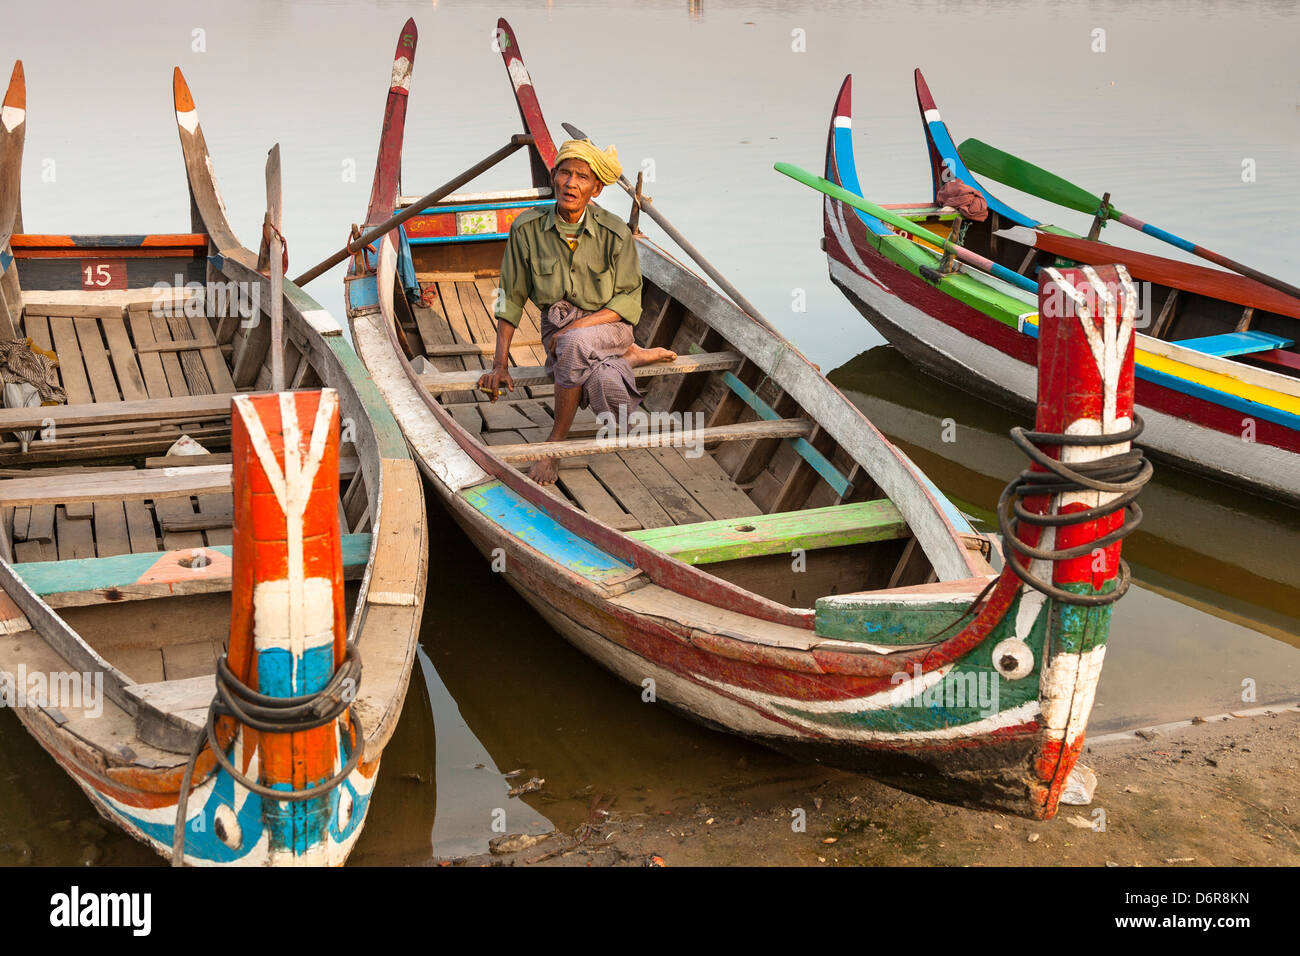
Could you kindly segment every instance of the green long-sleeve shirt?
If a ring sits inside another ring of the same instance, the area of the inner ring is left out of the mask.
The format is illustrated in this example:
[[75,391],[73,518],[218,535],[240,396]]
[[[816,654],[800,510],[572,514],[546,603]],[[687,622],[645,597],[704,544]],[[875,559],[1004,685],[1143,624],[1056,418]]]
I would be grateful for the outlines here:
[[617,216],[595,205],[588,205],[576,250],[572,251],[556,225],[555,208],[529,210],[512,223],[502,262],[500,282],[502,293],[497,302],[495,316],[518,326],[526,300],[531,299],[543,312],[562,298],[589,312],[608,307],[634,326],[641,315],[642,279],[636,245],[626,224]]

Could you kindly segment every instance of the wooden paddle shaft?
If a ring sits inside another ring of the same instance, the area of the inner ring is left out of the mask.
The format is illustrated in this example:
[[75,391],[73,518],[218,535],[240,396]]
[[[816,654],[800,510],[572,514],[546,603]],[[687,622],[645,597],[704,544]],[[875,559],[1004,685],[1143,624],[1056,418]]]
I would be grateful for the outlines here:
[[348,257],[420,213],[430,204],[438,202],[497,164],[519,149],[533,143],[533,137],[525,134],[515,134],[508,143],[475,165],[438,188],[413,202],[406,208],[381,224],[372,228],[331,256],[306,271],[293,280],[295,285],[302,286],[319,276]]

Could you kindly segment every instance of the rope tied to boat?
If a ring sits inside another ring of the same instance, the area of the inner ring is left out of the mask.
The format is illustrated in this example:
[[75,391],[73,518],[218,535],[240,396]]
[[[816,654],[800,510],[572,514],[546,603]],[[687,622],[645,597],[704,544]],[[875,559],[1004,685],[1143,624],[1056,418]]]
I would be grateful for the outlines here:
[[[1042,471],[1027,468],[1003,491],[997,506],[998,525],[1002,536],[1002,553],[1007,565],[1027,585],[1062,603],[1086,606],[1104,606],[1119,600],[1131,585],[1131,569],[1121,556],[1116,587],[1108,592],[1088,594],[1073,593],[1039,577],[1015,558],[1017,554],[1036,560],[1054,562],[1082,557],[1122,540],[1140,525],[1143,513],[1135,500],[1152,475],[1153,467],[1138,447],[1090,461],[1066,463],[1051,457],[1038,446],[1066,447],[1113,445],[1134,441],[1143,431],[1142,418],[1134,412],[1132,426],[1126,431],[1102,435],[1078,435],[1032,431],[1017,426],[1011,430],[1011,438]],[[1027,545],[1018,535],[1020,524],[1056,529],[1089,523],[1124,510],[1124,523],[1099,538],[1068,548],[1040,548]],[[1066,513],[1035,513],[1024,508],[1022,501],[1029,497],[1059,496],[1091,491],[1115,496],[1093,507]]]
[[[188,759],[178,798],[173,843],[172,866],[183,866],[187,804],[190,793],[220,768],[250,792],[275,801],[298,802],[326,795],[346,780],[359,764],[364,747],[363,727],[353,704],[362,671],[360,652],[354,642],[348,642],[343,660],[325,686],[310,694],[293,697],[272,697],[249,688],[230,669],[225,655],[217,661],[216,692],[209,706],[204,732],[197,735]],[[341,769],[330,778],[316,785],[299,789],[274,789],[252,779],[236,768],[216,737],[216,719],[221,716],[229,717],[261,733],[286,734],[312,730],[338,720],[346,710],[350,721],[353,744]],[[198,784],[190,785],[203,743],[208,745],[217,764]]]

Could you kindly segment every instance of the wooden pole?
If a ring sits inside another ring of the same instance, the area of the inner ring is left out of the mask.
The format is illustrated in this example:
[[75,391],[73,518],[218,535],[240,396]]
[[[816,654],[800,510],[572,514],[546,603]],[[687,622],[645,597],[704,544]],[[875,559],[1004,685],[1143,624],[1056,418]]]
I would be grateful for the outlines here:
[[508,143],[477,164],[428,194],[413,202],[406,208],[381,224],[370,229],[329,257],[306,271],[293,280],[295,285],[302,286],[319,276],[345,259],[420,213],[429,205],[438,202],[521,148],[533,144],[533,137],[525,134],[515,134]]
[[[657,209],[650,197],[641,195],[639,200],[641,209],[654,220],[675,243],[692,258],[735,304],[762,326],[783,340],[786,339],[739,290],[726,279]],[[625,176],[619,176],[618,184],[635,200],[638,195],[637,190]],[[588,139],[587,135],[570,123],[562,123],[563,128],[575,139]]]
[[279,143],[269,151],[266,169],[267,205],[266,210],[266,240],[268,247],[268,261],[271,290],[271,365],[272,391],[282,392],[285,388],[283,325],[283,248],[281,236],[282,214],[282,200]]

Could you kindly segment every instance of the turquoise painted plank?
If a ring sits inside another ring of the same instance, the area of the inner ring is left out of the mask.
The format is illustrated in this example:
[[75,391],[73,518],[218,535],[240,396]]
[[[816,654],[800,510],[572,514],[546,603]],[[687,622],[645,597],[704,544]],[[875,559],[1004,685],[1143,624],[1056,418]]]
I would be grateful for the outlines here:
[[1294,344],[1293,340],[1262,331],[1243,331],[1179,340],[1170,340],[1173,344],[1205,354],[1221,357],[1229,357],[1276,349],[1288,348]]
[[426,237],[416,237],[407,239],[412,246],[462,242],[470,242],[496,240],[502,240],[508,238],[508,233],[486,233],[477,234],[450,236]]
[[[80,592],[133,585],[161,559],[166,552],[145,552],[99,558],[21,563],[13,565],[14,570],[38,596],[69,592]],[[345,570],[364,568],[369,560],[371,534],[342,535],[342,556]],[[228,557],[232,556],[232,546],[224,545],[203,549],[220,553]]]
[[464,497],[472,506],[511,534],[558,564],[579,575],[595,581],[624,576],[634,568],[574,534],[549,515],[496,480],[464,491]]
[[[792,443],[795,449],[806,462],[812,467],[841,495],[847,495],[852,487],[851,483],[839,472],[827,458],[804,438],[784,439]],[[732,372],[723,372],[723,378],[729,388],[764,420],[778,420],[781,416],[742,382]],[[691,352],[700,351],[696,345]]]
[[376,276],[371,273],[365,276],[354,278],[346,283],[349,309],[353,311],[365,308],[379,308],[379,301]]

